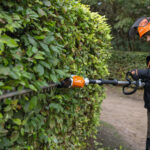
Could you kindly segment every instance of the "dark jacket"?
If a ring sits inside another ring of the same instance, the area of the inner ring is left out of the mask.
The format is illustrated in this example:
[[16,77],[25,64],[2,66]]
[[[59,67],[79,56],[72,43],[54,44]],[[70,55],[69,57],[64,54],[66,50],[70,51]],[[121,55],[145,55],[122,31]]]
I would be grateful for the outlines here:
[[143,79],[141,80],[145,82],[144,91],[144,99],[145,103],[144,107],[150,110],[150,68],[142,70],[138,70],[138,75],[140,79]]

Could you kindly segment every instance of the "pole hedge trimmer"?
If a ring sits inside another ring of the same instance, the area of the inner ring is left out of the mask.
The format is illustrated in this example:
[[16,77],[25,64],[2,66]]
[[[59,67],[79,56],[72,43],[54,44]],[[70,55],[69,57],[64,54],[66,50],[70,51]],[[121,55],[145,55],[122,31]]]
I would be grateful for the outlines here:
[[[74,75],[70,78],[66,78],[66,79],[62,81],[60,85],[57,86],[60,88],[66,88],[77,87],[82,88],[86,85],[93,84],[103,85],[106,84],[115,85],[119,85],[123,86],[123,93],[126,95],[130,95],[136,92],[138,88],[144,87],[145,83],[146,82],[142,82],[142,80],[136,80],[138,81],[133,80],[131,73],[132,72],[127,72],[126,75],[126,81],[118,81],[117,79],[109,80],[97,79],[99,80],[93,80],[86,78],[82,78],[84,77]],[[132,88],[132,90],[131,91],[127,91],[130,89]]]
[[[41,92],[45,92],[45,93],[49,92],[52,88],[68,88],[75,87],[82,88],[90,84],[95,84],[102,85],[106,84],[115,85],[119,85],[123,86],[123,93],[126,95],[130,95],[136,92],[138,88],[144,87],[145,83],[140,80],[135,81],[134,79],[133,81],[132,74],[129,72],[127,72],[126,77],[126,81],[118,81],[117,79],[109,80],[100,79],[96,80],[85,78],[84,78],[80,76],[72,75],[71,78],[67,78],[59,83],[51,83],[47,86],[41,87]],[[10,98],[14,99],[19,98],[23,96],[29,95],[34,95],[36,92],[30,89],[25,89],[21,91],[19,91],[7,92],[0,96],[0,100],[1,100],[5,99]],[[132,87],[132,90],[128,90],[131,89]]]

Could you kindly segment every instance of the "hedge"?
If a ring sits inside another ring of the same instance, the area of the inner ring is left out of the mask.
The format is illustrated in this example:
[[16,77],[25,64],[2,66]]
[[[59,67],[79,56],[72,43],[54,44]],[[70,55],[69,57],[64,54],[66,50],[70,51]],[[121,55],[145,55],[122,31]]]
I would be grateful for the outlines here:
[[0,90],[2,95],[5,91],[17,90],[21,90],[25,88],[29,88],[35,91],[34,95],[30,95],[18,98],[6,99],[0,102],[0,149],[5,149],[18,150],[23,149],[34,150],[55,150],[80,150],[85,148],[87,144],[86,142],[87,138],[92,136],[96,132],[96,128],[99,123],[99,119],[100,105],[104,97],[104,91],[103,87],[97,86],[88,86],[82,89],[53,89],[48,93],[44,93],[40,92],[40,87],[45,86],[50,82],[57,82],[73,74],[79,75],[95,79],[102,78],[108,73],[106,63],[109,57],[109,53],[105,50],[110,49],[110,28],[106,22],[106,18],[95,13],[91,13],[87,5],[85,6],[74,0],[6,0],[0,1]]
[[147,68],[146,63],[146,57],[150,54],[147,52],[138,52],[126,51],[122,51],[112,50],[114,51],[110,51],[111,57],[108,61],[109,78],[113,78],[121,80],[125,80],[125,78],[126,72],[130,71],[134,69],[142,69]]

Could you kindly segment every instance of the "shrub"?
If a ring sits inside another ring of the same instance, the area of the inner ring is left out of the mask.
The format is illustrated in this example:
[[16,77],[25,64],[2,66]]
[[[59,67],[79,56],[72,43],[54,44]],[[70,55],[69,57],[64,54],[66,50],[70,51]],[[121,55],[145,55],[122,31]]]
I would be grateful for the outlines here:
[[98,86],[89,86],[82,89],[53,89],[48,93],[41,93],[39,87],[47,85],[49,81],[57,82],[61,79],[74,74],[85,76],[91,78],[103,78],[107,73],[106,61],[110,55],[105,51],[110,48],[110,29],[106,22],[106,18],[95,13],[91,13],[87,7],[73,0],[66,0],[62,1],[58,0],[8,0],[6,1],[2,0],[0,3],[0,86],[1,94],[8,90],[20,90],[24,88],[29,88],[35,91],[37,94],[26,96],[6,99],[0,102],[0,149],[29,149],[37,149],[64,150],[83,149],[86,145],[85,139],[95,133],[99,120],[100,105],[104,96],[104,91],[102,87]]
[[109,77],[122,80],[125,80],[125,76],[126,72],[130,71],[134,69],[142,69],[146,68],[146,57],[147,57],[149,53],[145,52],[132,52],[126,51],[128,52],[116,51],[111,51],[110,54],[111,52],[111,57],[108,61],[108,68],[110,75],[109,73]]

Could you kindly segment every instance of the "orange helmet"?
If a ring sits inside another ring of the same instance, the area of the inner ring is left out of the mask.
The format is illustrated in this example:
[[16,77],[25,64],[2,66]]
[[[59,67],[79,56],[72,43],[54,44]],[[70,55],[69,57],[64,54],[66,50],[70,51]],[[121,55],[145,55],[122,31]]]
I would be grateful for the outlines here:
[[150,31],[150,17],[142,17],[138,19],[137,19],[130,29],[129,32],[129,37],[133,38],[136,34],[138,34],[140,38],[144,35],[149,31]]

